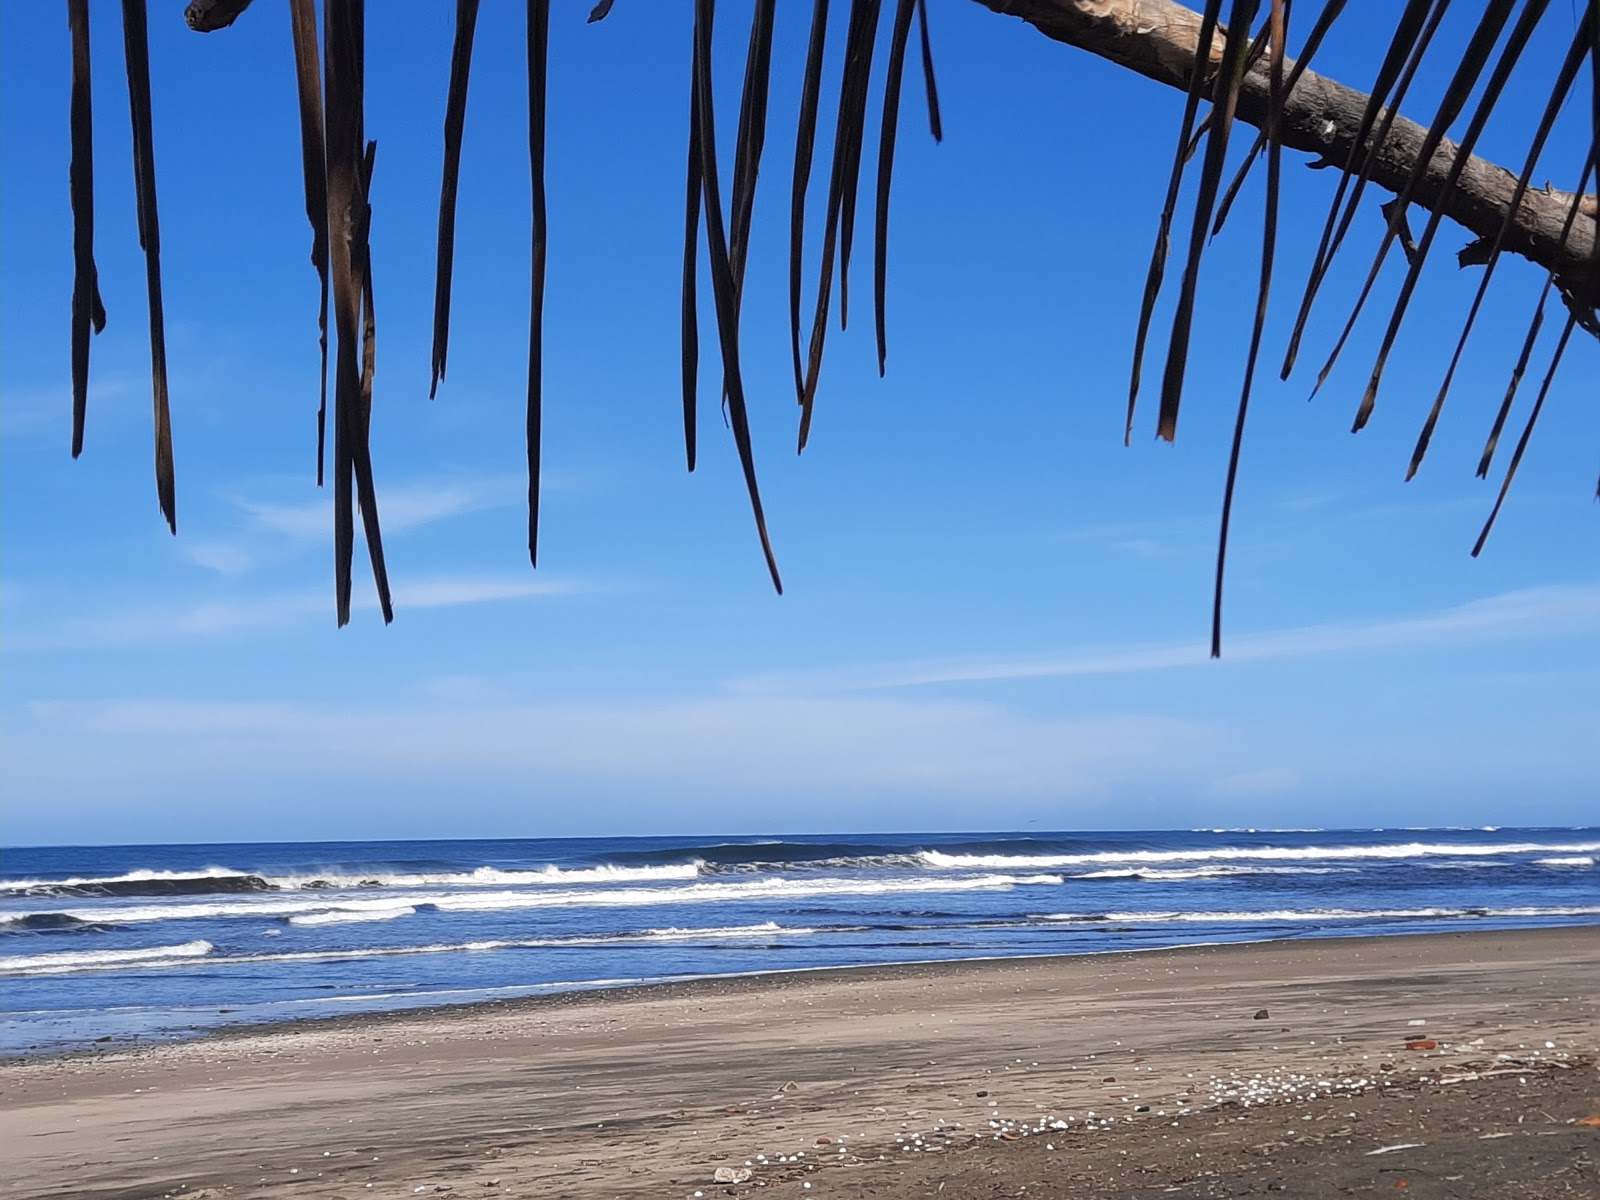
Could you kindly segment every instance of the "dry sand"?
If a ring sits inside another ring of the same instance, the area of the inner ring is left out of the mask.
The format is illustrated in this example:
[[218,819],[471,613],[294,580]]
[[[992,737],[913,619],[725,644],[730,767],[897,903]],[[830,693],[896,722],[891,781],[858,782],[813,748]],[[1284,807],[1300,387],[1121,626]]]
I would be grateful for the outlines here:
[[194,1196],[396,1197],[421,1195],[578,1197],[901,1196],[1600,1196],[1600,1087],[1600,929],[1593,928],[1285,942],[1140,953],[776,974],[229,1032],[192,1042],[0,1064],[5,1196],[141,1197]]

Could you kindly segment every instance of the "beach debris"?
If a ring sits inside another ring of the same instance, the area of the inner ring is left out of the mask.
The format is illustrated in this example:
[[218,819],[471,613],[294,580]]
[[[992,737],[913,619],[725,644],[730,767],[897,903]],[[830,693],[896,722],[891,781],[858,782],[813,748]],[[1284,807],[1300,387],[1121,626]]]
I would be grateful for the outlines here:
[[833,1140],[830,1136],[822,1135],[815,1138],[815,1144],[820,1146],[825,1145],[829,1145],[833,1143]]
[[1409,1051],[1427,1051],[1436,1049],[1438,1045],[1437,1041],[1433,1039],[1412,1039],[1405,1042],[1405,1049]]
[[1577,1119],[1576,1124],[1580,1126],[1589,1127],[1600,1127],[1600,1115],[1589,1115]]
[[1254,1013],[1253,1019],[1258,1020],[1264,1020],[1269,1019],[1270,1015],[1269,1010],[1265,1008],[1261,1008]]
[[1408,1027],[1422,1027],[1426,1025],[1426,1019],[1412,1019],[1407,1022]]
[[751,1169],[742,1167],[737,1168],[727,1167],[718,1167],[714,1173],[713,1181],[717,1183],[730,1183],[737,1184],[749,1181],[752,1177],[753,1173]]
[[799,1086],[795,1081],[791,1080],[784,1083],[778,1090],[782,1092],[794,1092],[798,1090]]
[[1382,1147],[1366,1152],[1366,1156],[1376,1156],[1404,1150],[1425,1147],[1425,1143],[1400,1143]]

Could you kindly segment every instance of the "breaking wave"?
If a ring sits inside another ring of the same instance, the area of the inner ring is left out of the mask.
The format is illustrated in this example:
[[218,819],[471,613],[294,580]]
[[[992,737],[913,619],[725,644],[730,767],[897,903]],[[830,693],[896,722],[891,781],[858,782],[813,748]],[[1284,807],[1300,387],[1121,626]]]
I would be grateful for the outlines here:
[[[566,889],[430,892],[368,900],[332,900],[272,897],[250,902],[182,903],[68,911],[57,915],[80,920],[114,920],[125,925],[171,920],[201,920],[232,917],[285,919],[295,924],[329,924],[343,921],[376,921],[404,915],[419,908],[447,911],[485,911],[569,907],[625,907],[837,896],[864,896],[973,891],[1062,884],[1064,877],[1054,874],[988,874],[965,876],[925,876],[899,879],[771,877],[739,882],[706,882],[659,888]],[[0,925],[43,915],[15,913],[0,915]]]
[[136,949],[57,953],[16,956],[0,956],[0,973],[15,975],[61,974],[85,971],[157,966],[208,956],[215,950],[211,942],[196,940],[184,944]]
[[863,931],[866,926],[799,927],[769,921],[751,925],[698,928],[669,927],[604,935],[583,935],[394,946],[374,946],[259,954],[216,955],[213,944],[203,941],[139,950],[98,952],[84,954],[64,953],[0,958],[0,972],[16,975],[66,974],[86,971],[183,965],[194,958],[207,957],[207,969],[251,965],[349,961],[456,953],[479,953],[503,950],[572,948],[657,943],[681,943],[708,941],[766,940]]
[[1101,851],[1087,853],[1020,855],[998,854],[956,854],[926,849],[917,855],[925,866],[943,869],[1045,869],[1098,864],[1155,864],[1212,861],[1260,861],[1399,860],[1439,856],[1462,857],[1483,857],[1540,853],[1577,854],[1600,851],[1600,842],[1565,844],[1520,843],[1466,844],[1410,842],[1406,843],[1335,846],[1249,846],[1197,849]]
[[287,918],[288,924],[311,926],[382,921],[415,914],[416,909],[409,905],[403,905],[360,910],[330,910],[292,915]]
[[114,876],[0,881],[0,897],[85,897],[219,895],[277,891],[369,889],[373,888],[502,886],[600,884],[693,879],[700,873],[701,861],[641,866],[556,867],[510,870],[485,866],[469,871],[423,872],[333,872],[286,875],[265,875],[217,867],[185,872],[142,870]]

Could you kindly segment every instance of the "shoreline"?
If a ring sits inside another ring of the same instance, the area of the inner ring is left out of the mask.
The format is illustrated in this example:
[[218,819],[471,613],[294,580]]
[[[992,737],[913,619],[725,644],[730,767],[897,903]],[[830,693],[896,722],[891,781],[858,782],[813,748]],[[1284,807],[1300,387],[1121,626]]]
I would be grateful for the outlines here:
[[1007,963],[1054,964],[1138,956],[1173,955],[1219,948],[1357,944],[1395,940],[1426,941],[1480,936],[1531,937],[1546,933],[1560,935],[1586,929],[1595,930],[1600,943],[1600,922],[1590,920],[1565,924],[1419,933],[1309,934],[1299,937],[1196,942],[1182,945],[1064,953],[977,956],[884,963],[777,968],[576,986],[497,999],[482,999],[218,1025],[195,1030],[191,1036],[169,1036],[145,1039],[120,1037],[31,1052],[13,1053],[0,1048],[0,1069],[29,1063],[99,1057],[109,1054],[151,1051],[167,1047],[217,1042],[303,1030],[333,1030],[444,1017],[509,1012],[580,1002],[626,1003],[636,999],[718,994],[723,988],[737,989],[766,981],[802,981],[810,977],[854,977],[864,982],[948,973]]
[[[1280,940],[1152,950],[775,972],[227,1029],[194,1040],[0,1063],[0,1118],[9,1152],[3,1195],[105,1198],[253,1194],[324,1198],[432,1193],[563,1196],[823,1195],[922,1196],[949,1172],[975,1172],[960,1195],[1069,1194],[1148,1196],[1168,1185],[1210,1197],[1195,1156],[1220,1180],[1305,1153],[1336,1155],[1310,1176],[1388,1169],[1397,1160],[1371,1152],[1405,1142],[1408,1170],[1437,1149],[1439,1177],[1493,1178],[1492,1151],[1520,1172],[1537,1160],[1557,1172],[1597,1136],[1581,1119],[1600,1112],[1600,929],[1572,928]],[[1494,1195],[1537,1197],[1509,1176]]]

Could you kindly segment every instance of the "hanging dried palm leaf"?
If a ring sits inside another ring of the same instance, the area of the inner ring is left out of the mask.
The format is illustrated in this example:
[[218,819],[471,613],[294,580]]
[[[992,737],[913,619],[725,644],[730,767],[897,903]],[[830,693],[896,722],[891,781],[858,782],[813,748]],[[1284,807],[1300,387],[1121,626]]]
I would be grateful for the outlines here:
[[146,258],[146,274],[150,333],[156,481],[159,506],[171,532],[176,533],[175,480],[168,387],[160,263],[160,238],[155,175],[147,13],[145,0],[123,0],[122,11],[131,121],[139,239]]
[[1267,144],[1266,196],[1258,295],[1243,383],[1231,441],[1220,519],[1214,583],[1210,653],[1214,658],[1221,656],[1223,592],[1229,532],[1243,438],[1263,333],[1275,260],[1281,173],[1281,146],[1278,123],[1284,81],[1287,29],[1287,0],[1270,0],[1269,45],[1272,107],[1265,133]]
[[320,392],[316,423],[316,481],[319,488],[324,482],[328,361],[329,253],[327,192],[320,66],[314,0],[290,0],[291,27],[296,66],[306,209],[313,231],[312,262],[319,276],[320,296],[318,317],[320,360]]
[[1442,382],[1415,446],[1405,477],[1408,481],[1414,477],[1427,451],[1457,369],[1497,266],[1506,240],[1557,116],[1564,105],[1585,55],[1594,13],[1585,14],[1558,75],[1531,143],[1503,222],[1485,252],[1477,242],[1459,252],[1458,261],[1462,266],[1482,262],[1484,271]]
[[480,0],[457,0],[456,25],[444,126],[444,157],[440,196],[431,377],[429,394],[432,399],[446,370],[457,195],[462,141],[474,36]]
[[355,503],[359,503],[379,601],[385,622],[394,618],[384,559],[368,439],[370,425],[369,404],[363,401],[367,339],[363,320],[367,304],[367,237],[370,215],[366,186],[370,153],[364,137],[364,0],[324,0],[324,94],[326,165],[332,306],[336,334],[334,440],[335,585],[338,624],[347,624],[350,617]]
[[94,257],[94,184],[90,46],[87,0],[69,0],[68,9],[72,45],[70,194],[73,221],[74,273],[71,314],[72,420],[71,453],[75,459],[82,452],[85,431],[91,330],[97,334],[103,330],[106,320]]
[[1174,440],[1185,374],[1200,265],[1225,162],[1249,39],[1249,27],[1255,16],[1258,0],[1232,0],[1221,61],[1216,74],[1212,100],[1212,123],[1197,191],[1188,258],[1180,289],[1164,372],[1156,435],[1166,441]]
[[548,57],[549,0],[527,0],[527,47],[529,150],[532,220],[529,335],[526,426],[528,530],[527,543],[531,566],[537,563],[541,478],[543,403],[542,380],[543,352],[543,314],[548,236],[545,187],[545,129]]
[[730,420],[763,553],[775,589],[782,593],[782,584],[768,532],[755,469],[746,402],[739,359],[738,300],[728,248],[717,167],[711,53],[715,0],[696,0],[694,57],[692,67],[708,255]]

